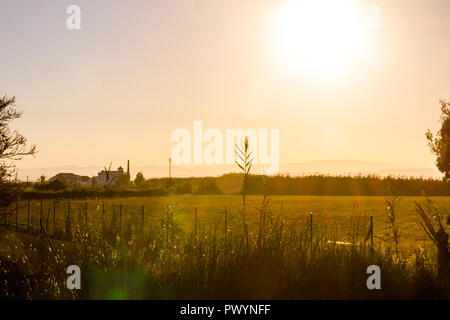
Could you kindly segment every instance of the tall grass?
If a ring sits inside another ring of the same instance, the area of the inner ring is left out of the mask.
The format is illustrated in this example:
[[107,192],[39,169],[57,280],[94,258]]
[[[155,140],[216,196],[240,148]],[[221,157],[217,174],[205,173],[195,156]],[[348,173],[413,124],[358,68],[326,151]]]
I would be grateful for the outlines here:
[[[312,226],[308,215],[299,215],[296,222],[286,223],[282,207],[274,208],[265,196],[257,210],[260,218],[246,225],[239,212],[224,210],[222,219],[208,223],[195,222],[196,228],[184,229],[174,206],[167,206],[164,215],[157,221],[152,221],[143,231],[139,220],[129,216],[119,217],[119,207],[105,222],[102,206],[98,206],[98,214],[84,218],[83,207],[72,208],[70,237],[63,233],[58,237],[49,238],[46,231],[37,236],[11,233],[9,241],[14,245],[4,245],[0,260],[0,298],[55,299],[271,299],[391,299],[450,298],[448,278],[441,276],[435,253],[422,248],[407,257],[390,254],[388,240],[377,238],[373,246],[367,241],[368,217],[356,204],[347,222],[350,228],[344,229],[327,216],[314,215]],[[82,271],[82,290],[67,290],[65,268],[73,264],[79,265]],[[374,264],[380,266],[382,273],[382,290],[368,290],[366,286],[366,267]]]

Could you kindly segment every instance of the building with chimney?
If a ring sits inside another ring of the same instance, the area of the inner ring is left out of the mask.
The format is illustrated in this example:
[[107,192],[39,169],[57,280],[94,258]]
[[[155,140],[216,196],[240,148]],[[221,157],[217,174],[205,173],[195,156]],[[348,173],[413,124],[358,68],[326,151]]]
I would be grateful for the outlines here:
[[124,178],[130,181],[130,173],[129,175],[130,166],[129,159],[127,162],[127,170],[126,174],[121,166],[116,170],[118,171],[111,171],[107,172],[106,170],[103,170],[98,173],[97,180],[97,185],[100,186],[112,186],[117,184],[117,182]]

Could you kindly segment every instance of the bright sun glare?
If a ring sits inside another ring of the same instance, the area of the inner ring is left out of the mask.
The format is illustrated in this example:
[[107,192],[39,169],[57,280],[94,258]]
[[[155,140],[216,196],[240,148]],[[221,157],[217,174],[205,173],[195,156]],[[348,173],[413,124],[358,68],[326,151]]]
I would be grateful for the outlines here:
[[277,38],[279,42],[282,63],[288,70],[299,72],[307,71],[320,75],[334,74],[346,70],[352,63],[365,50],[366,42],[364,18],[359,14],[355,5],[351,0],[298,0],[291,2],[283,9],[279,18]]

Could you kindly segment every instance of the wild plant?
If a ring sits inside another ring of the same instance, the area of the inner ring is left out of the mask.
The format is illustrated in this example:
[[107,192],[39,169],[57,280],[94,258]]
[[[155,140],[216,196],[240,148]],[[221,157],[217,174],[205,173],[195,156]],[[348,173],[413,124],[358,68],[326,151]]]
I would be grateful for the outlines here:
[[419,202],[415,201],[416,210],[423,221],[418,222],[420,226],[436,246],[437,250],[437,255],[438,273],[444,277],[448,277],[450,273],[449,262],[450,258],[449,247],[449,236],[445,229],[444,224],[443,226],[441,215],[438,210],[430,199],[426,197],[426,202],[423,207]]
[[392,236],[392,239],[394,243],[395,253],[398,258],[399,255],[399,247],[400,237],[401,235],[399,226],[396,219],[396,207],[401,198],[397,196],[389,196],[384,199],[387,206],[387,219],[388,229],[389,229]]

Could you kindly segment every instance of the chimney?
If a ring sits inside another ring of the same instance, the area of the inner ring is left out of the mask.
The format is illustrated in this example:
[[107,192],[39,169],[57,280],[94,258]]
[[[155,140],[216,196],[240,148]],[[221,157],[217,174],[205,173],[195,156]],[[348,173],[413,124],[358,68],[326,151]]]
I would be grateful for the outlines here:
[[127,160],[127,174],[130,175],[130,162],[131,161]]

